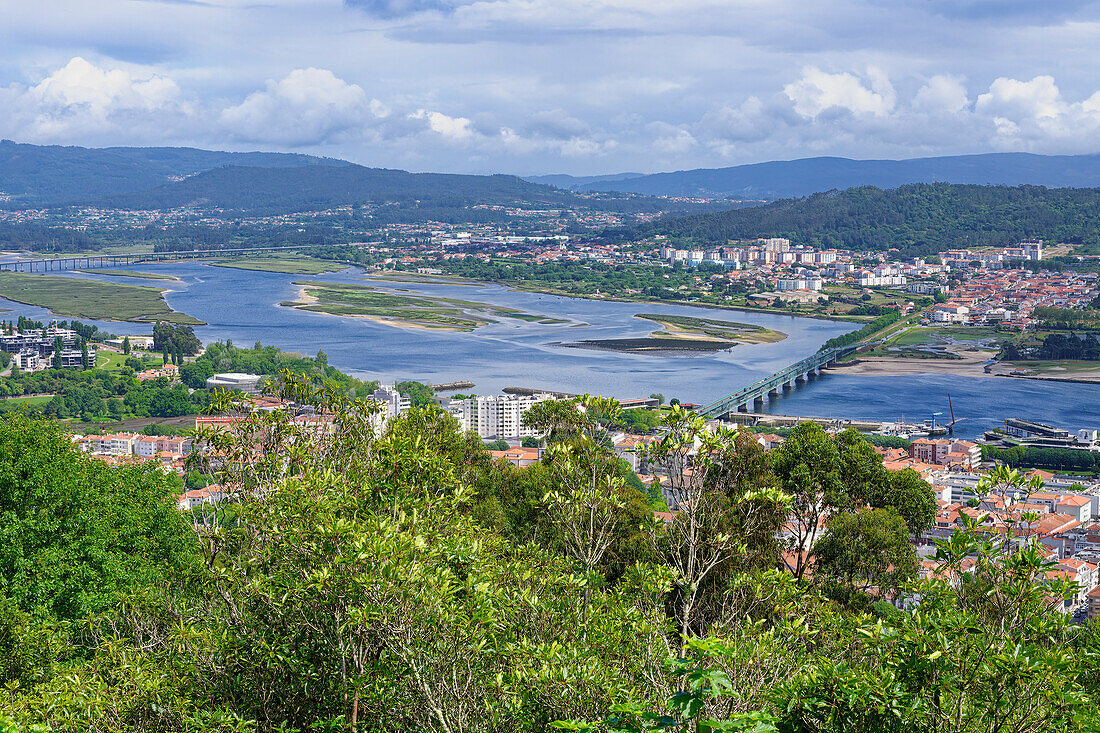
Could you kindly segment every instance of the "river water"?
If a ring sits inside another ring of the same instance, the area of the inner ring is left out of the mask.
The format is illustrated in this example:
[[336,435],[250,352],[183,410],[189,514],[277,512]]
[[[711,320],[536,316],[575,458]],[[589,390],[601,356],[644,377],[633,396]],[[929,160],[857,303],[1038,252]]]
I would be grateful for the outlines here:
[[[493,284],[479,286],[390,282],[368,277],[356,268],[322,275],[290,275],[215,267],[199,263],[160,263],[127,268],[176,275],[180,282],[73,274],[68,275],[172,289],[165,297],[172,308],[208,322],[194,330],[206,342],[229,339],[244,347],[257,342],[311,355],[323,349],[331,364],[361,378],[390,382],[407,378],[438,383],[473,380],[477,394],[497,393],[506,386],[535,387],[575,393],[595,393],[626,399],[658,393],[699,404],[714,400],[816,351],[823,341],[853,329],[853,324],[744,311],[727,311],[686,306],[608,302],[519,292]],[[957,417],[967,417],[957,434],[972,437],[1010,417],[1024,417],[1068,428],[1100,428],[1100,385],[929,375],[879,377],[827,374],[765,405],[765,412],[791,415],[922,421],[935,411],[947,412],[947,395],[951,397]],[[358,318],[342,318],[281,307],[278,302],[297,299],[296,280],[366,283],[382,288],[488,303],[568,321],[564,324],[540,324],[507,318],[469,332],[397,328]],[[589,339],[645,337],[659,325],[633,317],[640,312],[707,317],[758,324],[790,335],[776,344],[740,345],[727,351],[693,355],[642,355],[564,347],[556,344]],[[8,320],[21,314],[40,320],[50,315],[43,309],[0,300]],[[118,334],[150,333],[149,325],[99,322],[97,326]]]

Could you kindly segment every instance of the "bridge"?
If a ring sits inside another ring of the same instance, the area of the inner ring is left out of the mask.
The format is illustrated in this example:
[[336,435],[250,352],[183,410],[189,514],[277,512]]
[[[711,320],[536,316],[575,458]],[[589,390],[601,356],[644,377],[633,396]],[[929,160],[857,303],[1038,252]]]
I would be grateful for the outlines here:
[[792,389],[796,383],[803,383],[819,373],[822,368],[856,352],[862,344],[854,344],[820,351],[742,389],[696,410],[698,414],[708,417],[717,418],[732,412],[746,412],[762,405],[765,398],[769,396],[778,397],[781,391]]
[[140,263],[216,257],[230,255],[292,250],[301,250],[307,246],[272,246],[209,250],[169,251],[111,255],[92,254],[49,259],[23,260],[0,262],[0,271],[23,272],[39,272],[96,269],[136,264]]

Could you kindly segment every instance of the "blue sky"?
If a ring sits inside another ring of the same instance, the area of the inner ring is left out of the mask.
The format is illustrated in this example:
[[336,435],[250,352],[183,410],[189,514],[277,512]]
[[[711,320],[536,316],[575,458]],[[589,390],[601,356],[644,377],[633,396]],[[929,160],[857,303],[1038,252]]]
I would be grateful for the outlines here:
[[438,171],[585,174],[711,167],[821,155],[891,158],[994,151],[1100,153],[1100,3],[1083,0],[607,0],[37,0],[29,4],[7,0],[0,11],[0,137],[35,143],[97,145],[185,145],[234,150],[288,150],[343,157],[367,165]]

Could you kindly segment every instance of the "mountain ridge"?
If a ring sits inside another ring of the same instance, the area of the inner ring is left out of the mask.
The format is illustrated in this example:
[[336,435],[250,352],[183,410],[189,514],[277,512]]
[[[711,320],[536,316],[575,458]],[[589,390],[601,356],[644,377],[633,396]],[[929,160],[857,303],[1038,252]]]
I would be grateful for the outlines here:
[[239,152],[214,151],[185,147],[125,147],[91,148],[76,146],[41,146],[0,139],[0,191],[13,201],[29,204],[55,204],[135,192],[149,189],[222,166],[247,164],[258,167],[351,166],[347,161],[295,153]]
[[1042,185],[1055,188],[1100,186],[1100,154],[1047,156],[1028,153],[986,153],[973,155],[943,156],[897,160],[881,159],[862,160],[830,156],[766,162],[719,168],[702,168],[642,175],[626,174],[591,177],[576,177],[574,183],[561,176],[528,177],[548,182],[557,178],[558,185],[579,191],[615,191],[645,195],[769,199],[800,197],[824,191],[871,185],[881,188],[893,188],[910,183],[929,183],[940,182],[983,185]]

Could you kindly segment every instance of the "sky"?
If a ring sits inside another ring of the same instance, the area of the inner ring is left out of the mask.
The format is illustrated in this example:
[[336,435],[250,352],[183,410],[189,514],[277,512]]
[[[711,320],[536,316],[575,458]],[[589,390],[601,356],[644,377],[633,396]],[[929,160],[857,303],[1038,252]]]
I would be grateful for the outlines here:
[[149,0],[0,0],[0,137],[45,145],[188,145],[213,149],[291,151],[339,157],[370,166],[453,172],[586,175],[712,167],[825,155],[861,158],[898,158],[1003,151],[1061,154],[1100,153],[1100,0]]

